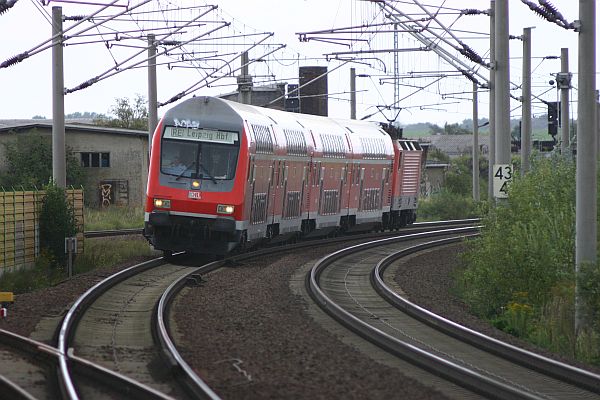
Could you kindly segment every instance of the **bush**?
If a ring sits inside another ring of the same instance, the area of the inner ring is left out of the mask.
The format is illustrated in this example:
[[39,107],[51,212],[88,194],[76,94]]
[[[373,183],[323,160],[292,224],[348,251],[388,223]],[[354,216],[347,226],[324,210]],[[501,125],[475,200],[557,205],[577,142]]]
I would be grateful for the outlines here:
[[64,189],[60,188],[52,182],[45,187],[46,195],[43,201],[40,216],[39,227],[40,225],[40,248],[47,249],[52,261],[52,266],[65,266],[66,262],[66,257],[64,243],[64,238],[74,236],[77,231],[77,227],[73,209],[66,197]]
[[534,161],[531,172],[523,177],[516,176],[509,190],[510,198],[491,210],[483,222],[485,227],[480,238],[473,240],[464,258],[467,266],[460,279],[461,289],[464,299],[478,315],[491,318],[502,314],[508,305],[520,301],[516,298],[526,292],[528,304],[532,305],[536,314],[551,299],[552,288],[557,286],[560,282],[573,280],[575,223],[575,168],[573,164],[557,158]]
[[455,193],[445,188],[439,192],[434,194],[428,198],[419,201],[418,215],[420,220],[444,220],[476,217],[480,215],[480,205],[469,197]]
[[[570,161],[556,157],[533,161],[531,171],[524,177],[516,176],[509,190],[509,198],[490,211],[484,220],[485,227],[480,238],[471,241],[468,251],[464,255],[465,267],[457,277],[460,295],[475,313],[491,320],[495,326],[553,351],[589,363],[600,364],[600,271],[597,264],[581,266],[577,278],[575,274],[575,165]],[[582,313],[589,324],[576,334],[574,327],[576,277]]]

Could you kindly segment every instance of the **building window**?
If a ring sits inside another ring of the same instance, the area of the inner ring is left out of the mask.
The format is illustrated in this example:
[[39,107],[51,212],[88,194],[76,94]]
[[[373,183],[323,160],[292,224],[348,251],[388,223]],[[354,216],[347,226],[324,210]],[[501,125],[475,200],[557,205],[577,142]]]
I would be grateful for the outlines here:
[[81,165],[84,167],[101,167],[106,168],[110,167],[110,153],[92,152],[81,152]]

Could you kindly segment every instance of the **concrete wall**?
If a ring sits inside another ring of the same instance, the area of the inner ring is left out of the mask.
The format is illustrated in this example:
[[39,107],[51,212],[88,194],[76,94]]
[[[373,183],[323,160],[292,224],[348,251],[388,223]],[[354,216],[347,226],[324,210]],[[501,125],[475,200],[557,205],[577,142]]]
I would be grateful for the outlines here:
[[[68,126],[66,130],[65,141],[79,159],[81,152],[104,152],[110,154],[110,167],[93,167],[85,168],[87,181],[84,187],[86,204],[95,206],[102,205],[102,184],[111,184],[110,204],[137,206],[143,205],[147,180],[148,158],[148,142],[147,135],[143,132],[119,130],[108,128],[79,128],[75,126]],[[37,126],[34,128],[18,129],[16,135],[34,134],[44,136],[51,137],[51,126]],[[15,140],[15,135],[0,131],[0,169],[5,169],[4,143],[8,140]],[[104,196],[106,201],[108,196]]]

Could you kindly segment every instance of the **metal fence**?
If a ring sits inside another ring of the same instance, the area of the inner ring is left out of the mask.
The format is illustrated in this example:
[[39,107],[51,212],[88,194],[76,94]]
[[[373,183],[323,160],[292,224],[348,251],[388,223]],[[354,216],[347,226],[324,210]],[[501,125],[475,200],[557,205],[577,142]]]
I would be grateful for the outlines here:
[[[39,239],[39,222],[42,205],[45,195],[45,191],[0,191],[0,276],[5,272],[33,265],[40,252]],[[73,207],[78,226],[77,241],[78,253],[83,252],[84,247],[83,224],[83,189],[66,189],[66,196]]]

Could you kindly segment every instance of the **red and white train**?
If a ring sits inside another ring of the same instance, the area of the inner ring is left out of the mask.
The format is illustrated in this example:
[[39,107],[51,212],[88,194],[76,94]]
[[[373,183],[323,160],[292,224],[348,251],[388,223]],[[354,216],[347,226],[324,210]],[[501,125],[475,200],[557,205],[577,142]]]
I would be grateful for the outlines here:
[[334,234],[339,231],[395,229],[415,221],[421,169],[422,149],[416,141],[391,138],[378,124],[355,120],[345,120],[286,112],[242,104],[211,97],[196,97],[185,101],[169,110],[159,122],[152,143],[146,201],[144,235],[154,247],[168,254],[177,251],[223,255],[256,241],[300,236]]

